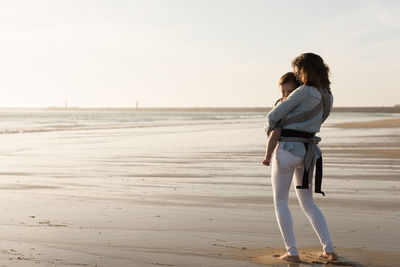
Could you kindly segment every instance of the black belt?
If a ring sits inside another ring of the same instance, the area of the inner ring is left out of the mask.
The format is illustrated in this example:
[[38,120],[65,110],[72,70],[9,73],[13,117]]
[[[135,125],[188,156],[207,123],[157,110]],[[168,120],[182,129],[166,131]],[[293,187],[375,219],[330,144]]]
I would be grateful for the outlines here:
[[[316,158],[315,169],[315,191],[316,193],[320,193],[324,196],[325,196],[325,192],[321,191],[322,177],[322,154],[321,157],[317,159]],[[308,140],[312,139],[315,135],[315,133],[311,133],[300,131],[288,129],[282,129],[281,132],[281,136],[284,137],[292,137],[308,139]],[[306,168],[304,168],[303,176],[302,185],[298,186],[295,187],[298,189],[309,189],[309,172],[313,171],[311,170],[306,170]],[[302,143],[305,145],[306,153],[314,153],[314,151],[310,152],[308,150],[308,144],[306,141]]]

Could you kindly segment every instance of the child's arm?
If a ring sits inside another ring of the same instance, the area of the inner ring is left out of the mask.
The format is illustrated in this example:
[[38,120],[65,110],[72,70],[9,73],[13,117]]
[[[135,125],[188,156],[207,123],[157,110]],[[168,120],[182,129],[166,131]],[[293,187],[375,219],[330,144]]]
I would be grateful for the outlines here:
[[277,144],[281,134],[281,129],[280,127],[276,127],[276,128],[272,130],[268,138],[267,144],[266,147],[266,153],[263,161],[262,164],[269,166],[270,164],[272,155],[275,148]]

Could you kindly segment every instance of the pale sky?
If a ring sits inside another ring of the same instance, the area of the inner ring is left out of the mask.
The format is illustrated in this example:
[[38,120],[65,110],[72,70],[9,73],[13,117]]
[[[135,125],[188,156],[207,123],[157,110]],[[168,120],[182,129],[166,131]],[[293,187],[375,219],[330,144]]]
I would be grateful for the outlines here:
[[272,106],[280,94],[277,83],[280,76],[291,69],[290,61],[302,52],[313,52],[322,56],[331,69],[332,92],[335,98],[334,106],[392,106],[400,103],[400,1],[336,0],[269,1],[255,0],[91,0],[2,0],[0,4],[0,107],[34,107],[63,106],[66,99],[70,106],[89,107],[132,107],[138,99],[141,107],[187,107],[230,106],[235,107]]

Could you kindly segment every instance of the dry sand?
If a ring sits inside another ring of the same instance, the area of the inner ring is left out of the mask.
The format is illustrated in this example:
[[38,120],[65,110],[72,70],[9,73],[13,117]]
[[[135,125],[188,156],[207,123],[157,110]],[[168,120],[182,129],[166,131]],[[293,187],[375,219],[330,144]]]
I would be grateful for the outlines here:
[[282,240],[274,217],[268,168],[260,165],[265,140],[258,122],[240,125],[227,124],[211,127],[206,125],[132,129],[76,131],[47,133],[29,133],[18,135],[0,135],[1,147],[0,221],[0,266],[194,266],[391,266],[399,266],[400,235],[398,230],[400,223],[400,190],[399,129],[393,127],[390,132],[376,128],[365,131],[348,128],[345,136],[338,128],[330,128],[323,134],[324,168],[323,190],[327,193],[326,197],[314,196],[327,219],[336,249],[340,257],[338,262],[328,263],[319,258],[318,241],[310,225],[298,206],[292,190],[290,202],[300,254],[303,262],[299,264],[288,264],[280,261],[274,256],[282,254]]
[[362,122],[353,122],[339,123],[334,125],[334,127],[343,128],[367,128],[365,129],[372,128],[399,128],[400,126],[400,118],[395,118],[393,119],[387,119],[377,120]]
[[[395,266],[390,263],[393,262],[400,262],[400,255],[397,253],[388,253],[377,251],[373,251],[365,249],[345,248],[337,248],[336,251],[340,256],[337,261],[330,261],[321,256],[321,251],[317,248],[303,248],[299,250],[299,255],[302,262],[296,263],[284,263],[278,257],[286,252],[281,249],[266,248],[264,249],[260,249],[247,252],[249,260],[262,264],[266,264],[270,266],[289,266],[293,267],[298,266],[355,266]],[[246,255],[243,251],[241,255]]]

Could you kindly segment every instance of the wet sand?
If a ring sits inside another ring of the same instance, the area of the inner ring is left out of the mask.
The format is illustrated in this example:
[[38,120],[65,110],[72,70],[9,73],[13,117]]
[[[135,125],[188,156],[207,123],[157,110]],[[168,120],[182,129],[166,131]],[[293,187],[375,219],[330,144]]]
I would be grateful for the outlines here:
[[[282,253],[283,244],[274,216],[270,178],[270,168],[261,165],[265,140],[262,121],[246,123],[212,125],[196,125],[152,128],[96,130],[41,133],[7,134],[0,135],[2,146],[0,152],[1,161],[0,228],[1,241],[0,266],[277,266],[289,266],[273,257]],[[321,147],[324,153],[324,177],[323,188],[327,197],[314,195],[327,220],[340,260],[331,265],[348,266],[399,266],[400,235],[397,230],[400,220],[400,160],[398,156],[400,128],[369,128],[368,132],[353,128],[325,127],[321,133]],[[319,243],[310,225],[298,205],[292,188],[290,202],[300,254],[304,262],[295,266],[330,266],[318,257]]]

